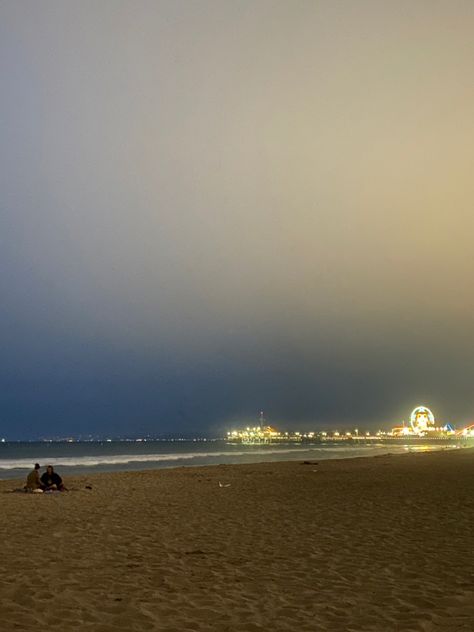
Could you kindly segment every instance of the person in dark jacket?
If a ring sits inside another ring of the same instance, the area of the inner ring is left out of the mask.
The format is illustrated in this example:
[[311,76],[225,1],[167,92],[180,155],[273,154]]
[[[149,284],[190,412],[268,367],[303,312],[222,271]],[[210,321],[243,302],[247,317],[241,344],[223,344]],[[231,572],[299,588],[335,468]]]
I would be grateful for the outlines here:
[[56,490],[63,491],[66,489],[60,476],[56,473],[51,465],[48,465],[45,471],[41,477],[41,483],[43,487],[44,491]]

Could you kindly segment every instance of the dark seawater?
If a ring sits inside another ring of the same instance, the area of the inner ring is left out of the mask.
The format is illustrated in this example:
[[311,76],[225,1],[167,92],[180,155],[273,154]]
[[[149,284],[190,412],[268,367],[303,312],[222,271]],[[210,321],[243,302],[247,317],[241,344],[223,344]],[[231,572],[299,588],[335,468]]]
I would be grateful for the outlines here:
[[0,443],[0,479],[22,478],[31,470],[35,462],[39,462],[43,468],[48,464],[53,465],[64,476],[76,474],[110,471],[127,471],[186,466],[196,466],[220,464],[249,463],[309,459],[314,460],[335,459],[391,453],[400,453],[411,450],[437,449],[433,446],[408,446],[380,444],[371,445],[333,444],[292,444],[250,445],[231,444],[220,440],[206,441],[80,442],[10,442]]

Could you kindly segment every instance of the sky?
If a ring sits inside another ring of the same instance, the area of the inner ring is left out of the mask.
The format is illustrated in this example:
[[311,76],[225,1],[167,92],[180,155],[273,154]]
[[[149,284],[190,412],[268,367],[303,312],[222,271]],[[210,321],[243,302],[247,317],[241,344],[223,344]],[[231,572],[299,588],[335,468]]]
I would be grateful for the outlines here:
[[0,437],[17,438],[87,434],[217,434],[258,418],[260,409],[278,429],[383,428],[407,418],[416,404],[429,405],[438,419],[460,424],[474,419],[473,247],[474,223],[474,3],[470,0],[251,0],[0,0]]

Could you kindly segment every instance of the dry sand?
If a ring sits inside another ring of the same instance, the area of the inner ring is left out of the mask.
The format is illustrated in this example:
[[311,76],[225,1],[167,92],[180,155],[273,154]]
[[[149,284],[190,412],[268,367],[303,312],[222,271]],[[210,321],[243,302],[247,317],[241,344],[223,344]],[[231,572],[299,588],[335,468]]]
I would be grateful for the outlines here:
[[[1,494],[0,629],[5,630],[75,630],[100,632],[127,631],[314,631],[474,631],[473,542],[474,450],[465,450],[320,462],[319,466],[298,462],[224,466],[82,476],[66,482],[80,490],[57,495]],[[12,488],[12,481],[1,481],[0,492]]]

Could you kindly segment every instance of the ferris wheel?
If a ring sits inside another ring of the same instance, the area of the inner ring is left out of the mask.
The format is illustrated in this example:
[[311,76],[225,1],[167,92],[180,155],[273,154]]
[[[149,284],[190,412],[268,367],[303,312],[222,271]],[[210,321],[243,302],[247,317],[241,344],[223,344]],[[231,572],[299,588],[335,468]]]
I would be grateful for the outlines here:
[[417,406],[412,412],[410,416],[410,423],[412,428],[415,433],[420,433],[424,432],[434,425],[435,421],[434,415],[430,409],[424,406]]

